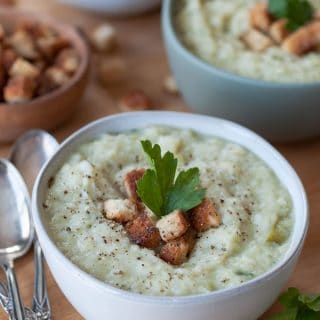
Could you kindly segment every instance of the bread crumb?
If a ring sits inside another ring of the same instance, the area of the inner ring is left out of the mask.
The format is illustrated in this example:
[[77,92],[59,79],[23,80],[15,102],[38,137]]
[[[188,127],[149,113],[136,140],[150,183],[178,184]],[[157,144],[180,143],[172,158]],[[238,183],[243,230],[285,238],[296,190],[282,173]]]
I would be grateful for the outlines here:
[[173,76],[167,76],[164,81],[164,85],[163,83],[164,88],[168,93],[173,94],[178,94],[179,92],[179,88],[178,90],[177,84]]
[[116,42],[116,33],[115,28],[111,25],[107,23],[106,23],[99,25],[93,29],[89,36],[90,41],[94,49],[100,52],[108,52],[112,50],[115,46]]
[[127,94],[121,99],[119,104],[121,109],[124,111],[146,110],[151,108],[151,101],[147,95],[141,90],[133,90]]

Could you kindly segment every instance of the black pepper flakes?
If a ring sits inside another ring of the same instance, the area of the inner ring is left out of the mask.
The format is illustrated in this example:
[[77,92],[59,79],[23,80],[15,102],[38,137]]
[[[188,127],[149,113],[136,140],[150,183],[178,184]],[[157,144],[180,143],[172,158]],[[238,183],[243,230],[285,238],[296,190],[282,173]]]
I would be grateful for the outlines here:
[[53,185],[54,183],[54,177],[50,177],[47,184],[49,190]]

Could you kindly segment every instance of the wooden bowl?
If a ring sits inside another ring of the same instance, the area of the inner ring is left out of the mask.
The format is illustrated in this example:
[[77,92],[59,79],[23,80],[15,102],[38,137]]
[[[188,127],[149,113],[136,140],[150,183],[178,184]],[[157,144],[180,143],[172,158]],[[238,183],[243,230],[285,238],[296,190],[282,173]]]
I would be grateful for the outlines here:
[[29,102],[16,104],[0,103],[0,142],[10,142],[29,129],[38,128],[46,130],[54,129],[71,117],[76,108],[79,101],[85,90],[88,78],[89,68],[89,52],[87,44],[80,34],[73,26],[63,23],[43,14],[39,15],[35,13],[27,12],[10,8],[0,8],[0,23],[4,26],[5,30],[11,32],[18,21],[30,21],[44,23],[51,27],[69,40],[71,44],[77,51],[80,59],[80,65],[78,69],[75,73],[65,85],[45,95],[35,98]]

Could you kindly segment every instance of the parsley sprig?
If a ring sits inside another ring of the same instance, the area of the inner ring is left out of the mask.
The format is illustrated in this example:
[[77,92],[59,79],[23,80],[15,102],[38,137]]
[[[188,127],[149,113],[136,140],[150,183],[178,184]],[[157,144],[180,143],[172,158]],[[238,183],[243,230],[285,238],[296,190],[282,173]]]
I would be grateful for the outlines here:
[[270,320],[320,320],[320,294],[311,294],[307,295],[305,294],[301,294],[297,288],[289,288],[287,292],[286,292],[279,298],[279,302],[287,309],[282,312],[272,317],[271,316]]
[[152,145],[150,141],[146,140],[141,142],[144,151],[147,156],[150,167],[145,173],[141,179],[137,181],[137,192],[143,203],[159,217],[166,215],[175,210],[179,209],[183,211],[187,211],[201,203],[205,195],[205,190],[200,187],[200,176],[198,168],[191,168],[185,171],[181,171],[175,180],[177,165],[177,160],[171,152],[166,152],[162,158],[161,149],[158,144]]
[[287,20],[286,28],[290,31],[294,31],[304,25],[308,22],[312,20],[314,13],[314,9],[308,0],[269,0],[268,7],[269,12],[276,18],[281,19],[283,18]]

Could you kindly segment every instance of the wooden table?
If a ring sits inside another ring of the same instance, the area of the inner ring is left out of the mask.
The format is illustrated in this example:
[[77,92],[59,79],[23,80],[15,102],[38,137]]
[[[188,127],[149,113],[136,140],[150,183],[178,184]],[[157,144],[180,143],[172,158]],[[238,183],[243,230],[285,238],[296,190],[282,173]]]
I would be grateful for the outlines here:
[[[121,19],[113,19],[60,5],[53,1],[47,0],[21,0],[18,6],[43,13],[47,13],[67,22],[71,22],[85,30],[100,22],[111,21],[118,30],[120,49],[116,54],[121,56],[126,60],[127,66],[126,80],[118,86],[111,86],[107,89],[100,86],[92,73],[89,86],[79,106],[78,110],[71,121],[53,133],[61,141],[81,126],[97,118],[120,111],[117,104],[118,99],[129,90],[135,88],[143,89],[152,99],[156,107],[160,109],[183,111],[188,110],[181,98],[164,92],[162,85],[165,78],[169,71],[160,32],[159,13],[155,12],[135,18]],[[307,292],[320,292],[320,282],[318,278],[320,267],[320,232],[320,171],[320,139],[300,143],[276,146],[286,157],[297,171],[304,183],[309,196],[311,212],[311,224],[305,247],[296,269],[287,286],[296,286]],[[52,306],[54,319],[61,320],[75,320],[82,319],[64,297],[48,271],[48,288]],[[16,263],[19,284],[24,302],[29,305],[32,297],[33,279],[33,257],[31,252]],[[0,157],[7,157],[11,146],[7,145],[0,145]],[[274,306],[267,314],[264,319],[279,307]],[[7,318],[0,310],[0,320]]]

